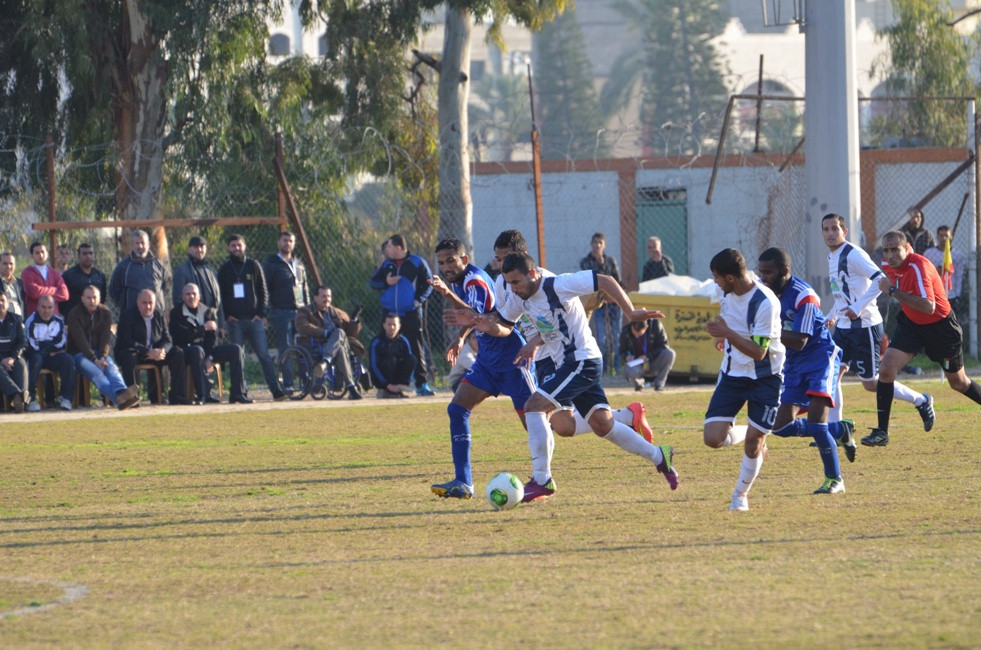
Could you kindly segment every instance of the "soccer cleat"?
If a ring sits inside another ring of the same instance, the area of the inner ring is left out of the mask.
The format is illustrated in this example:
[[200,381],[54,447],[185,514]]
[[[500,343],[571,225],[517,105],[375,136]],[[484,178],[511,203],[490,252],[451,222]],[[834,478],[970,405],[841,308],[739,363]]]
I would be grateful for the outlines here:
[[861,443],[866,446],[887,446],[889,441],[888,432],[880,429],[872,429],[872,433],[869,435],[861,439]]
[[826,477],[821,487],[814,491],[814,494],[828,494],[845,493],[845,487],[841,477],[833,478],[828,478]]
[[923,392],[923,396],[927,399],[924,403],[916,407],[916,408],[920,415],[923,422],[924,431],[929,432],[932,428],[935,422],[935,412],[933,407],[934,401],[933,397],[929,394]]
[[436,495],[443,498],[472,499],[474,493],[473,486],[465,483],[457,479],[441,484],[433,484],[431,487],[432,492]]
[[632,428],[648,442],[653,443],[652,430],[646,418],[646,410],[643,404],[639,402],[630,403],[626,408],[633,412]]
[[526,503],[542,499],[546,499],[554,494],[556,490],[556,485],[554,479],[550,478],[546,481],[544,485],[539,485],[532,477],[524,486],[524,496],[521,502]]
[[847,458],[849,462],[854,462],[857,448],[854,436],[854,421],[850,419],[842,419],[839,423],[842,429],[842,434],[839,440],[844,449]]
[[749,511],[748,499],[745,494],[741,495],[736,492],[733,492],[730,505],[728,509],[731,511]]
[[429,383],[425,383],[415,389],[415,391],[417,396],[434,396],[435,393],[428,384]]
[[671,446],[666,445],[659,446],[663,456],[662,462],[656,466],[657,470],[664,475],[669,485],[671,490],[676,490],[680,482],[680,476],[672,464],[673,458],[673,450]]

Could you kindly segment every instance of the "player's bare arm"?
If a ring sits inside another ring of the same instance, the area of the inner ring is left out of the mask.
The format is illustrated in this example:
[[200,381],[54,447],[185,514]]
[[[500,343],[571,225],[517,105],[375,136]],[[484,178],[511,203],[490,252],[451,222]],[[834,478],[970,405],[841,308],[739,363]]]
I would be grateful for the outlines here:
[[598,288],[619,305],[625,317],[631,321],[643,321],[653,318],[665,318],[664,314],[658,310],[635,309],[629,297],[616,280],[611,276],[597,273]]
[[888,277],[883,277],[879,279],[879,288],[884,292],[889,293],[890,296],[896,299],[902,304],[907,306],[916,311],[928,314],[934,313],[936,306],[936,302],[923,297],[893,287]]
[[731,329],[723,318],[720,316],[710,320],[706,324],[706,329],[711,336],[728,341],[730,345],[757,361],[764,359],[767,354],[768,340],[764,337],[745,338],[739,335]]
[[783,330],[781,333],[781,342],[787,347],[796,350],[802,350],[807,343],[810,337],[809,335],[798,332]]
[[444,281],[439,276],[435,276],[427,282],[433,287],[435,292],[443,296],[450,303],[452,307],[460,309],[470,309],[469,305],[446,285]]

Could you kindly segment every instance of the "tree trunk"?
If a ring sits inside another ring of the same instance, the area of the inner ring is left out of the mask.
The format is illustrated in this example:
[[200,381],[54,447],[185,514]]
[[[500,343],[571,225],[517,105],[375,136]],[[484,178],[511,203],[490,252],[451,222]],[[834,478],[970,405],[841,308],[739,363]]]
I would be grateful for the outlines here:
[[457,10],[447,7],[441,72],[438,89],[438,97],[440,212],[439,238],[454,237],[463,241],[468,251],[472,253],[472,207],[470,191],[469,149],[467,108],[469,91],[470,45],[473,22],[470,12]]
[[122,51],[113,74],[114,97],[113,102],[115,139],[119,158],[117,169],[117,210],[120,219],[153,219],[159,211],[163,172],[163,143],[166,115],[166,90],[168,67],[160,50],[160,42],[139,0],[125,0],[121,5],[122,17],[118,44]]

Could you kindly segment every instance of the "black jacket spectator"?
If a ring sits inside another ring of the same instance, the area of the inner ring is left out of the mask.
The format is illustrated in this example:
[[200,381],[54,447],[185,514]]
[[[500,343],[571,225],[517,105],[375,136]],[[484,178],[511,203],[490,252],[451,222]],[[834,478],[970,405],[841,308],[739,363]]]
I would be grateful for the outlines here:
[[188,260],[175,269],[173,275],[173,300],[172,305],[177,306],[182,304],[182,295],[184,286],[189,283],[197,284],[200,294],[200,301],[207,306],[215,309],[219,328],[225,329],[225,313],[223,307],[217,274],[212,266],[207,261],[198,261],[189,255]]
[[91,285],[95,286],[100,292],[100,303],[105,304],[108,284],[106,275],[99,269],[92,267],[90,273],[86,274],[80,266],[77,264],[63,272],[62,277],[69,291],[69,299],[59,304],[59,311],[65,318],[77,306],[81,303],[81,295],[85,288]]
[[169,279],[163,266],[149,251],[143,259],[136,258],[132,254],[118,263],[113,272],[109,284],[109,292],[118,307],[121,314],[130,307],[136,307],[137,297],[141,290],[148,289],[155,292],[157,309],[163,309],[168,300],[167,291],[170,284]]
[[407,385],[411,380],[416,363],[411,351],[411,347],[407,338],[400,334],[393,338],[388,338],[383,331],[369,343],[370,367],[370,372],[374,385],[379,388],[384,388],[390,384],[401,385]]
[[[255,315],[265,319],[268,299],[264,270],[258,261],[247,257],[241,260],[231,257],[219,268],[217,277],[222,303],[226,317],[230,317],[240,320],[251,320]],[[242,298],[235,298],[235,284],[242,284]]]
[[295,276],[294,271],[286,261],[277,254],[269,257],[263,266],[268,293],[269,307],[279,309],[296,310],[311,302],[312,298],[308,284],[306,271],[302,261],[294,256]]
[[0,320],[0,359],[11,357],[15,359],[22,359],[27,345],[23,319],[8,308],[6,316],[3,320]]

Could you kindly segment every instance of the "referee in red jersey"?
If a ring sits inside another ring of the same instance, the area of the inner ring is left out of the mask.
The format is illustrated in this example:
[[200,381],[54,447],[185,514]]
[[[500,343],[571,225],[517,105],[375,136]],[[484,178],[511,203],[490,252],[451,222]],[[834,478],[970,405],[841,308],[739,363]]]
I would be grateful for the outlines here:
[[879,380],[876,392],[877,402],[878,428],[861,441],[868,446],[883,446],[888,444],[888,426],[894,394],[894,382],[897,374],[918,352],[925,352],[928,358],[940,365],[952,389],[981,404],[981,391],[976,383],[966,376],[963,366],[963,335],[961,327],[952,311],[940,277],[933,264],[926,258],[913,252],[904,234],[898,231],[889,231],[882,237],[883,269],[885,276],[879,279],[879,288],[901,303],[902,311],[898,316],[896,330],[879,368]]

